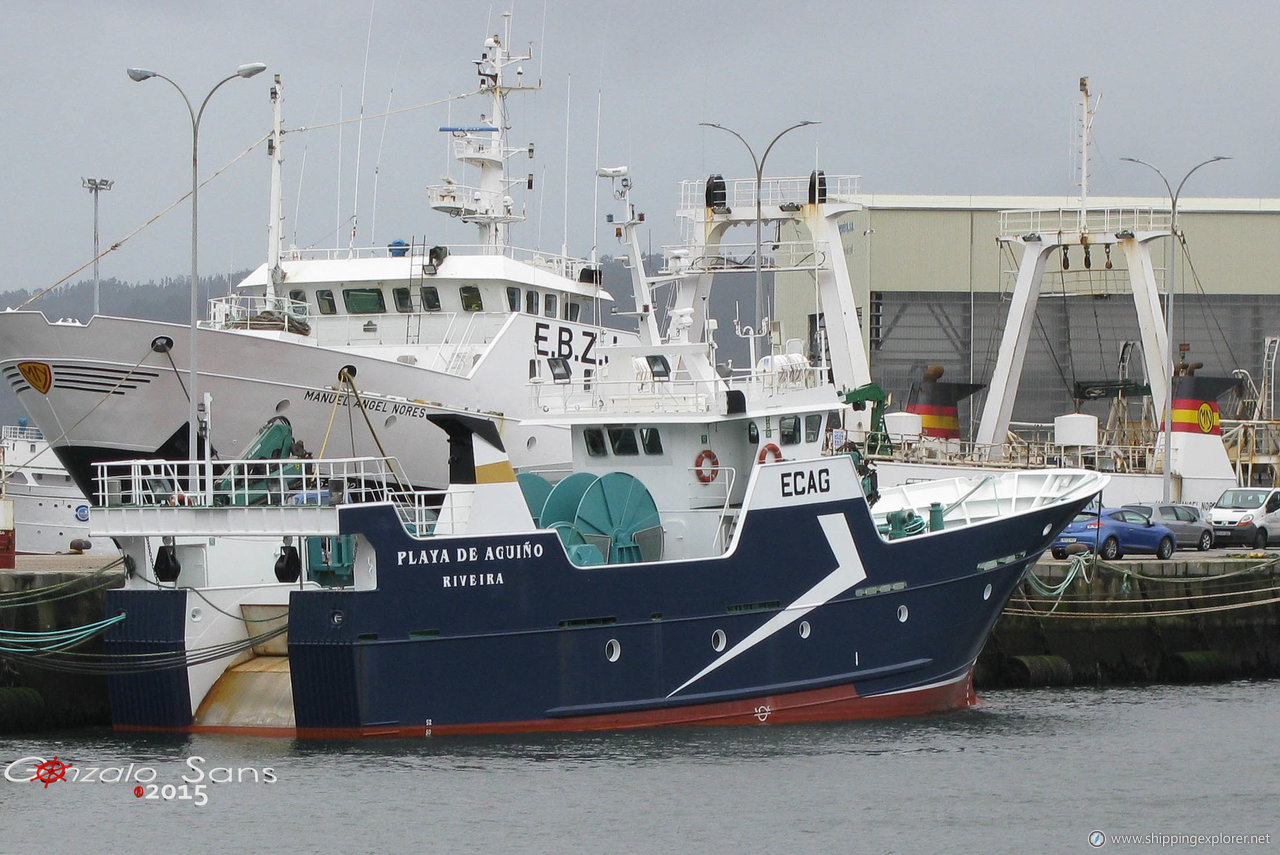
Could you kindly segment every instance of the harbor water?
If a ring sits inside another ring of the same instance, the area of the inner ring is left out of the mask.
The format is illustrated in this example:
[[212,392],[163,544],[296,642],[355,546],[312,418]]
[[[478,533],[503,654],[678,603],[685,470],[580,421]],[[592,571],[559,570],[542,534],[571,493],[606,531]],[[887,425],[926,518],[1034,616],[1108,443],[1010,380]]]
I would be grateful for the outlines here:
[[1280,761],[1273,746],[1280,715],[1280,680],[1209,685],[990,691],[977,709],[927,718],[790,727],[665,729],[634,732],[408,740],[302,741],[204,735],[119,734],[99,729],[0,737],[0,852],[369,852],[557,852],[840,853],[1273,851],[1280,846]]

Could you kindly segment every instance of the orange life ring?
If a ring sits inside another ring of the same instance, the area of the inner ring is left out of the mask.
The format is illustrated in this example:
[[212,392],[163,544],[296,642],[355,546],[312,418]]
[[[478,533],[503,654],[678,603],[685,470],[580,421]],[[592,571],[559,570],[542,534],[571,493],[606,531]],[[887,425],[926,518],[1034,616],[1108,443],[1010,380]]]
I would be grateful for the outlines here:
[[[703,483],[710,483],[715,480],[718,475],[719,469],[718,459],[714,452],[708,449],[703,449],[695,460],[695,473],[699,481]],[[703,466],[708,463],[710,464],[710,470],[704,471]]]
[[780,448],[775,443],[768,443],[762,447],[758,456],[757,462],[762,464],[766,462],[768,457],[772,455],[774,462],[781,462],[783,458]]
[[180,492],[175,492],[170,499],[171,506],[186,506],[188,503],[186,496]]

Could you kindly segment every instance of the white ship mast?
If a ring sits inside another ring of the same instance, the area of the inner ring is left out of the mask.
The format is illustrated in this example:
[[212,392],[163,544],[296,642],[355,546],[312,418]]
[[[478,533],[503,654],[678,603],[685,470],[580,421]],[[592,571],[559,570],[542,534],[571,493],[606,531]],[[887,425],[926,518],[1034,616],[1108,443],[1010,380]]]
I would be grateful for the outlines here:
[[[511,148],[505,143],[508,124],[506,97],[509,92],[537,90],[541,84],[524,85],[521,63],[532,59],[532,50],[521,56],[512,55],[508,49],[511,25],[511,12],[504,12],[504,35],[494,35],[486,39],[481,57],[474,61],[479,77],[479,93],[490,95],[490,109],[488,115],[482,114],[478,125],[446,126],[439,129],[453,135],[453,152],[456,160],[479,168],[479,180],[476,186],[462,185],[446,179],[446,183],[428,187],[430,207],[478,226],[478,243],[491,251],[500,252],[507,246],[507,231],[510,223],[524,221],[524,214],[515,210],[514,202],[508,191],[517,181],[506,177],[506,159],[522,150],[533,156],[532,143],[526,148]],[[514,65],[514,84],[509,83],[509,69]]]
[[1101,95],[1091,109],[1090,102],[1089,77],[1085,76],[1080,78],[1081,105],[1080,134],[1080,212],[1079,227],[1082,232],[1086,230],[1087,220],[1088,196],[1089,135],[1097,106],[1100,101]]
[[267,266],[273,295],[278,298],[284,297],[282,286],[285,277],[281,262],[283,223],[282,198],[283,131],[282,116],[283,86],[278,73],[274,78],[271,94],[273,106],[273,130],[268,142],[268,154],[272,157],[270,187]]

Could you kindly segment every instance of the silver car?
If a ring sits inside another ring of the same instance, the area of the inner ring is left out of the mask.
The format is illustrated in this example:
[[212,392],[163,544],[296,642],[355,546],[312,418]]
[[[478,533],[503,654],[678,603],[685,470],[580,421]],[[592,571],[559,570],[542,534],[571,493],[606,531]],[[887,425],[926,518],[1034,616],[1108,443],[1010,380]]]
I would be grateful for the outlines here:
[[1203,518],[1198,507],[1191,505],[1168,503],[1135,504],[1126,504],[1125,507],[1139,512],[1156,522],[1167,526],[1174,534],[1178,548],[1195,548],[1203,551],[1212,547],[1214,539],[1213,526]]

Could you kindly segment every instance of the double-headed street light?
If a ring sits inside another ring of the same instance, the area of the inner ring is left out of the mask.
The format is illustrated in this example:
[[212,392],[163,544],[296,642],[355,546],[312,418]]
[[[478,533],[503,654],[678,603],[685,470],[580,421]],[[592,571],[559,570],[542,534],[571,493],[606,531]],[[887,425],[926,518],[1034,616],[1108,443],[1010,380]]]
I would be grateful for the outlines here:
[[1167,379],[1164,411],[1163,415],[1164,425],[1163,501],[1168,502],[1171,498],[1171,427],[1173,388],[1172,335],[1173,331],[1172,310],[1175,264],[1175,244],[1178,235],[1177,222],[1178,200],[1183,187],[1190,175],[1206,164],[1232,159],[1227,156],[1214,156],[1195,165],[1185,174],[1175,190],[1159,168],[1148,162],[1137,158],[1121,157],[1122,161],[1138,163],[1151,169],[1161,178],[1167,189],[1171,203],[1170,238],[1167,249],[1166,276],[1166,292],[1164,309],[1167,335],[1164,371]]
[[192,122],[191,219],[191,264],[189,398],[189,425],[188,438],[190,460],[198,460],[198,439],[199,433],[198,416],[197,340],[199,309],[198,290],[197,238],[198,234],[198,138],[200,122],[205,108],[213,94],[224,84],[236,78],[249,78],[266,70],[266,64],[258,62],[240,65],[234,74],[228,76],[215,85],[205,97],[198,111],[193,109],[191,101],[181,87],[167,76],[143,68],[129,68],[126,73],[134,82],[141,82],[155,77],[164,80],[174,87],[182,97],[186,105]]
[[792,125],[779,132],[771,141],[766,148],[763,155],[757,160],[753,149],[743,136],[736,131],[717,123],[703,122],[699,125],[719,129],[730,133],[741,141],[747,149],[755,167],[755,194],[756,212],[755,221],[756,225],[755,244],[755,297],[756,335],[763,335],[764,319],[761,256],[762,241],[761,234],[761,193],[763,169],[766,159],[774,144],[785,134],[798,128],[819,123],[820,122],[805,120]]

